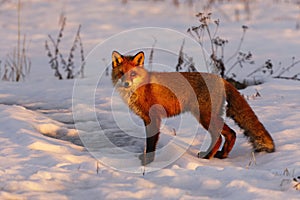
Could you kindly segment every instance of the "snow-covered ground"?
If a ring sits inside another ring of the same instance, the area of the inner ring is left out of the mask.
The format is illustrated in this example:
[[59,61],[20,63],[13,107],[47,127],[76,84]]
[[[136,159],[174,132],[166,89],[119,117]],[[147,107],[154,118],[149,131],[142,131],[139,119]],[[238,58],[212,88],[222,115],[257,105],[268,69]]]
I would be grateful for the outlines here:
[[[101,74],[110,60],[105,58],[110,55],[112,49],[124,51],[131,41],[125,41],[103,50],[107,54],[99,56],[99,62],[86,64],[86,78],[75,81],[69,80],[58,81],[53,77],[44,48],[44,42],[48,34],[56,35],[58,30],[58,20],[62,11],[67,17],[67,24],[64,37],[65,46],[72,42],[78,23],[82,23],[82,36],[86,52],[90,51],[97,45],[115,34],[129,29],[153,26],[173,29],[182,33],[198,22],[193,15],[206,5],[206,1],[196,2],[191,5],[186,1],[181,1],[178,7],[171,1],[117,1],[100,0],[96,1],[53,1],[31,0],[23,3],[22,12],[22,30],[31,39],[30,54],[32,61],[32,72],[22,83],[0,81],[0,199],[232,199],[298,199],[300,194],[294,186],[298,183],[292,180],[300,175],[300,140],[298,136],[300,115],[300,82],[268,78],[264,84],[250,87],[241,91],[273,137],[276,145],[276,152],[271,154],[263,153],[252,155],[250,146],[238,128],[229,120],[229,124],[239,133],[236,144],[227,159],[221,160],[217,159],[205,160],[197,158],[196,154],[205,138],[206,132],[201,128],[197,129],[196,139],[187,151],[162,169],[151,172],[151,167],[133,169],[127,166],[138,166],[139,161],[135,154],[143,151],[144,141],[139,134],[144,134],[140,120],[131,114],[130,119],[134,119],[137,124],[122,124],[122,130],[117,125],[115,120],[128,117],[125,107],[113,92],[109,77],[104,76],[99,80]],[[290,65],[293,56],[299,59],[299,42],[300,32],[295,28],[299,22],[299,5],[285,1],[269,1],[250,2],[250,11],[246,13],[244,4],[237,1],[229,3],[215,3],[210,8],[213,14],[221,20],[220,34],[230,41],[225,51],[230,55],[235,51],[241,34],[241,27],[244,23],[249,26],[242,49],[253,52],[257,67],[270,58],[276,66],[280,62],[286,66]],[[16,6],[14,2],[7,1],[0,6],[1,43],[0,55],[3,61],[7,53],[15,46],[16,32]],[[183,124],[183,129],[174,136],[173,129],[183,119],[179,117],[165,123],[158,146],[162,148],[177,138],[181,141],[188,141],[184,136],[184,132],[195,128],[196,123]],[[122,163],[115,163],[116,154],[112,152],[111,158],[107,157],[108,148],[112,143],[126,150],[129,154]],[[291,73],[299,73],[299,66],[296,66]],[[255,97],[257,90],[261,96]],[[235,20],[239,12],[239,21]],[[101,141],[104,135],[107,140]],[[191,117],[184,114],[184,118]],[[101,155],[102,150],[107,153]]]

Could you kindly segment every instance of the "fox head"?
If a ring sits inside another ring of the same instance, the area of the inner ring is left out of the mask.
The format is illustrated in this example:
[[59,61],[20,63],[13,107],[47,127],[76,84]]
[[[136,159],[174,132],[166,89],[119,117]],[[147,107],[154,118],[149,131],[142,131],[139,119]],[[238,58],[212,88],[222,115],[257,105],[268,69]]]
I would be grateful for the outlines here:
[[129,89],[136,89],[138,86],[147,81],[147,76],[148,76],[147,72],[144,68],[144,54],[142,51],[133,56],[126,56],[122,55],[116,51],[113,51],[112,56],[112,81],[114,86],[116,86]]

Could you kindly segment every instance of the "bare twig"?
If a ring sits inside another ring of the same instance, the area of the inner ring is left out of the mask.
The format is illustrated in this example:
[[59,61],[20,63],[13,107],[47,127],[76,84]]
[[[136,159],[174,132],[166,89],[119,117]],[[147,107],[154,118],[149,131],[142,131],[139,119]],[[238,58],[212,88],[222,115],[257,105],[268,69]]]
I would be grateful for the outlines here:
[[153,62],[154,48],[156,44],[157,40],[155,37],[153,37],[154,41],[152,45],[151,52],[150,50],[149,60],[148,65],[149,63],[149,69],[152,70],[153,65],[152,67]]
[[185,40],[183,40],[179,53],[178,57],[178,61],[176,67],[176,72],[178,72],[183,68],[181,67],[184,62],[184,58],[183,49],[185,42]]
[[291,64],[287,67],[286,68],[282,68],[282,71],[276,76],[273,78],[277,78],[281,77],[281,76],[292,68],[296,66],[296,65],[300,63],[300,60],[295,61],[295,57],[293,57],[292,60],[292,64]]
[[252,164],[256,165],[256,160],[254,152],[253,153],[252,151],[250,160],[246,168],[249,169],[249,168]]
[[[49,63],[50,63],[51,68],[55,70],[55,74],[54,75],[60,79],[63,79],[63,77],[59,70],[61,63],[61,67],[65,70],[67,79],[72,79],[79,76],[84,77],[84,72],[85,60],[83,46],[82,41],[80,35],[81,25],[79,25],[79,26],[72,45],[67,59],[65,59],[63,55],[60,51],[59,49],[59,45],[61,41],[63,36],[63,32],[66,24],[66,17],[62,17],[64,18],[59,20],[61,20],[61,25],[56,41],[53,39],[51,35],[48,35],[49,38],[54,48],[54,53],[52,53],[50,49],[47,41],[45,41],[45,48],[47,52],[47,54],[50,59]],[[74,73],[75,65],[74,59],[75,55],[75,52],[78,46],[78,42],[79,43],[80,51],[80,62],[81,62],[79,71],[76,73]]]
[[100,169],[100,165],[98,160],[96,163],[96,173],[99,174]]
[[[81,61],[81,65],[79,73],[81,74],[81,78],[84,78],[84,74],[85,60],[84,51],[82,42],[80,34],[80,33],[78,30],[78,36],[80,48]],[[80,24],[79,26],[79,30],[80,30],[81,26]]]
[[[289,76],[276,76],[272,78],[280,79],[293,80],[300,81],[300,78],[296,77],[298,76],[287,77]],[[297,75],[299,75],[298,73]]]
[[234,58],[237,56],[241,49],[242,44],[243,44],[246,32],[248,28],[248,26],[243,25],[242,27],[243,31],[242,35],[240,39],[240,41],[237,48],[235,52],[232,56],[227,59],[225,63],[227,64],[229,62]]
[[21,36],[20,20],[21,4],[20,0],[18,0],[18,8],[17,6],[18,12],[17,11],[18,15],[18,31],[17,48],[17,60],[16,77],[16,78],[17,83],[20,79],[20,74],[22,70],[21,60],[20,49],[20,34]]

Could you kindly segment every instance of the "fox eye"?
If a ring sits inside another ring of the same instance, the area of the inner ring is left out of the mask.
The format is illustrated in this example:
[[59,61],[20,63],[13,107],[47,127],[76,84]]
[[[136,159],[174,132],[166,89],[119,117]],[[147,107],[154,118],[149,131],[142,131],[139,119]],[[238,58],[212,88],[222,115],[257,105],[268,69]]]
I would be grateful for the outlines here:
[[137,75],[135,71],[132,71],[130,74],[131,77],[135,77]]

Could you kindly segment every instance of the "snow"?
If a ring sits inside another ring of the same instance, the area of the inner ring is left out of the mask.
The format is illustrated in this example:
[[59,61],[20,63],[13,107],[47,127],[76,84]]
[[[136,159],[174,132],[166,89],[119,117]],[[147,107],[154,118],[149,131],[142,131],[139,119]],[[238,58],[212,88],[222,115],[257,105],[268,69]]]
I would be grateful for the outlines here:
[[[169,66],[176,65],[176,54],[183,40],[174,36],[183,35],[188,28],[198,22],[194,16],[207,2],[201,1],[189,5],[186,1],[181,1],[178,7],[170,1],[130,1],[126,2],[102,0],[96,1],[52,1],[30,0],[22,3],[22,28],[31,41],[29,53],[32,59],[32,71],[25,81],[18,83],[0,81],[0,199],[204,199],[299,199],[299,190],[293,187],[298,183],[292,179],[300,176],[300,162],[299,157],[300,107],[299,102],[300,82],[268,78],[264,84],[249,87],[241,92],[272,136],[276,146],[276,152],[270,154],[266,153],[252,154],[251,146],[236,125],[231,120],[227,121],[238,133],[236,143],[228,158],[222,160],[216,159],[206,160],[197,158],[197,153],[205,142],[207,134],[190,115],[186,114],[164,121],[158,147],[157,160],[148,166],[142,167],[138,158],[144,147],[144,131],[142,122],[128,110],[112,87],[109,77],[105,77],[105,68],[109,65],[111,50],[123,52],[135,50],[141,46],[150,48],[154,43],[153,34],[157,39],[157,51],[154,56],[155,62],[162,63],[157,70],[170,70]],[[294,56],[299,59],[299,41],[300,31],[294,28],[299,21],[299,5],[285,1],[269,1],[250,2],[250,14],[244,11],[244,4],[239,1],[215,3],[210,8],[213,14],[221,19],[220,34],[230,41],[226,50],[229,55],[234,52],[241,34],[241,25],[245,24],[249,26],[242,49],[253,51],[256,64],[254,69],[269,58],[273,61],[288,66]],[[63,12],[67,17],[67,24],[63,41],[66,53],[72,41],[78,24],[82,23],[82,36],[85,50],[89,54],[85,79],[58,81],[53,77],[43,45],[48,33],[56,36],[58,29],[58,17]],[[0,10],[1,41],[0,57],[3,62],[6,56],[14,47],[16,36],[16,6],[14,2],[8,1],[1,5]],[[128,29],[146,27],[162,27],[146,33],[140,32],[134,43],[132,37],[120,42],[120,30],[124,37],[132,33]],[[239,9],[240,21],[236,21],[235,10]],[[186,41],[191,50],[184,50],[193,52],[194,46]],[[298,65],[291,73],[299,73]],[[138,38],[147,38],[140,44]],[[256,91],[260,93],[260,97],[255,96]],[[168,51],[162,48],[167,45]],[[145,55],[149,55],[149,48]]]

